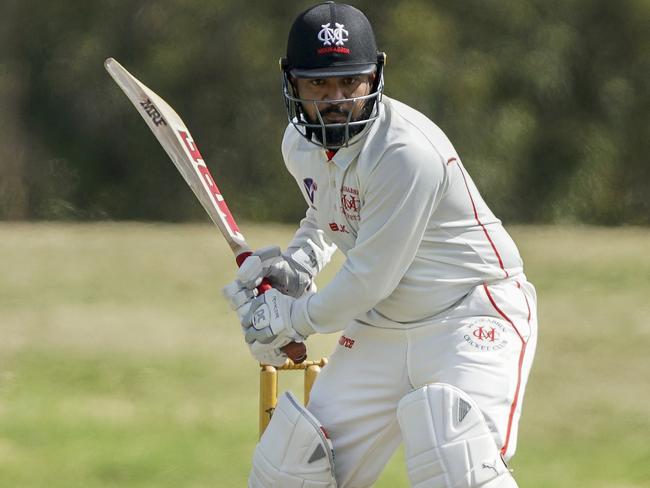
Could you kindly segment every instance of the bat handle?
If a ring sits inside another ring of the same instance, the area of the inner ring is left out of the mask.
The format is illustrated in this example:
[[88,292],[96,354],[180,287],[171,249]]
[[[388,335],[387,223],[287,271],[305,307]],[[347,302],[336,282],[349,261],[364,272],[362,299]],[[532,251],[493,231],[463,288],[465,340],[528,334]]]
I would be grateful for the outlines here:
[[[307,357],[307,352],[305,344],[302,342],[292,342],[280,348],[295,364],[299,364],[305,361]],[[257,288],[260,295],[272,289],[272,287],[268,279],[264,278],[261,284]],[[237,256],[236,259],[238,266],[242,265],[246,258],[252,254],[252,252],[245,252]]]
[[267,278],[264,278],[262,282],[257,288],[259,294],[263,294],[272,289],[272,286]]

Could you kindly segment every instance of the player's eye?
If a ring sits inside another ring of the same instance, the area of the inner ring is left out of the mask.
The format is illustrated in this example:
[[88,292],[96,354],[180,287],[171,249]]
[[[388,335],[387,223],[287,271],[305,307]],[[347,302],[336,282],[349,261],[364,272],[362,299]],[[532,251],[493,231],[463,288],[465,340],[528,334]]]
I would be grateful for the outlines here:
[[324,79],[312,79],[311,78],[310,83],[312,86],[320,86],[324,85],[325,81]]
[[342,79],[344,85],[351,86],[355,84],[359,81],[358,78],[359,77],[346,77]]

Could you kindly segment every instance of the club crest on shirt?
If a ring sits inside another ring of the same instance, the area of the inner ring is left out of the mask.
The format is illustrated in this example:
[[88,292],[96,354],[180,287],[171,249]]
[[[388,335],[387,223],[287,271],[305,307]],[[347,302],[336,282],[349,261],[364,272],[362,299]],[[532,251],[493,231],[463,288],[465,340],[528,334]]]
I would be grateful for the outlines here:
[[463,339],[468,345],[477,350],[486,352],[504,349],[508,344],[508,335],[506,327],[502,321],[494,318],[482,317],[471,321],[463,327]]
[[312,204],[314,203],[315,193],[317,189],[317,185],[315,181],[311,178],[305,178],[303,181],[306,192],[309,199]]
[[340,201],[341,209],[345,217],[350,221],[360,221],[360,209],[361,205],[359,197],[359,193],[358,189],[346,186],[341,187]]

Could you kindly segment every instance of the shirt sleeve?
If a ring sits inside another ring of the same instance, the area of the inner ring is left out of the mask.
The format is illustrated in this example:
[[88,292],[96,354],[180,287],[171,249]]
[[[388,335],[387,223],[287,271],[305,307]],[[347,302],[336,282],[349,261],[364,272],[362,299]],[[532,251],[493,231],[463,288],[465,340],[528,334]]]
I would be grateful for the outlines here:
[[[337,248],[327,237],[323,231],[318,226],[314,210],[309,206],[309,202],[305,199],[308,206],[305,217],[301,220],[300,225],[284,254],[290,256],[310,272],[312,278],[317,275],[330,260]],[[294,156],[301,137],[290,123],[285,130],[281,147],[284,163],[300,188],[301,184],[300,178],[296,175],[298,162]]]
[[422,144],[418,145],[401,145],[386,152],[367,179],[363,196],[360,225],[355,246],[348,252],[346,261],[330,283],[317,293],[296,300],[292,309],[292,322],[297,331],[305,335],[315,332],[329,333],[341,330],[353,319],[361,317],[393,292],[415,258],[432,213],[440,199],[446,184],[446,166],[442,158],[431,145]]
[[301,219],[300,225],[288,247],[286,253],[308,270],[314,278],[330,260],[337,248],[326,236],[324,232],[319,228],[316,222],[313,210],[309,207],[307,210],[305,218]]

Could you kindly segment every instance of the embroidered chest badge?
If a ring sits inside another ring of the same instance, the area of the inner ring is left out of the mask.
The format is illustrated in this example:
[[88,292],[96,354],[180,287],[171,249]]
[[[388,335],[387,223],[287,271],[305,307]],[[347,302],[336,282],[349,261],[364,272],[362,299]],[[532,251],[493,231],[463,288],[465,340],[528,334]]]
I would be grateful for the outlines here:
[[350,221],[360,221],[360,208],[361,206],[358,189],[345,186],[343,186],[341,190],[340,201],[342,211],[345,217]]

